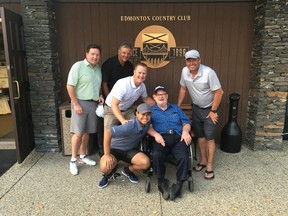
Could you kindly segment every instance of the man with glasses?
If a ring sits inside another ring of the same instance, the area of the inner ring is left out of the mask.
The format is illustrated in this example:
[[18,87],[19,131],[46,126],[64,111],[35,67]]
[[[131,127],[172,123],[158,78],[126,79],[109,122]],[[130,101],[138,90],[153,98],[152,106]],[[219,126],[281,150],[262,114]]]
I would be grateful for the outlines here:
[[[157,104],[151,107],[151,126],[147,133],[155,139],[152,141],[153,155],[153,167],[156,173],[158,181],[158,188],[165,200],[169,199],[173,200],[177,197],[181,195],[182,183],[187,180],[188,164],[189,157],[188,152],[188,147],[191,142],[190,130],[191,128],[189,119],[179,106],[168,103],[168,94],[163,86],[157,86],[154,91],[153,97]],[[164,178],[166,169],[165,165],[165,161],[169,153],[172,153],[176,160],[177,168],[176,176],[177,182],[172,184],[170,193],[168,186],[168,180]]]

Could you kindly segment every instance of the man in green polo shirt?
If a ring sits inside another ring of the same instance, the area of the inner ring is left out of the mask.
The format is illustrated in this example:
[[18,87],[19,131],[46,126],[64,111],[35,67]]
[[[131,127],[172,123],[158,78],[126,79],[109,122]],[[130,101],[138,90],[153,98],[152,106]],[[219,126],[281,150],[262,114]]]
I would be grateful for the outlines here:
[[77,160],[78,151],[80,155],[78,159],[78,163],[84,163],[88,165],[96,165],[96,162],[90,159],[86,156],[90,133],[96,133],[97,118],[95,112],[98,102],[103,105],[104,100],[100,93],[101,84],[102,80],[101,69],[99,65],[101,50],[100,46],[93,44],[87,45],[86,53],[86,57],[84,60],[76,62],[71,68],[68,76],[67,89],[71,102],[71,113],[72,111],[70,131],[74,134],[71,139],[72,153],[70,164],[70,171],[72,175],[78,175]]

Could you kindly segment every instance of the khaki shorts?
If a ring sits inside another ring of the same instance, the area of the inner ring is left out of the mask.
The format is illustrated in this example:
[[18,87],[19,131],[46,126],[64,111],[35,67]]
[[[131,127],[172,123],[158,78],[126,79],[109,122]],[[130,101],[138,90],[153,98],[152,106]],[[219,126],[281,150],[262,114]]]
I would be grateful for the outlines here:
[[[110,129],[112,127],[120,124],[120,121],[117,119],[112,110],[110,106],[105,105],[104,108],[104,128],[106,129]],[[125,119],[130,120],[134,118],[135,116],[135,112],[133,108],[134,107],[130,107],[130,108],[124,111],[121,111],[121,112]]]

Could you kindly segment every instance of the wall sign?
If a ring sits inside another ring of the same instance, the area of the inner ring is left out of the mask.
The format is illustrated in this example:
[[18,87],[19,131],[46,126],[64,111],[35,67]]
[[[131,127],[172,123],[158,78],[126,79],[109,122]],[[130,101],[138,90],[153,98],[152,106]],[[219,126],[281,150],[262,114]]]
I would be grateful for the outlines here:
[[162,26],[158,25],[152,25],[145,28],[140,32],[136,38],[135,43],[133,50],[132,57],[138,59],[142,62],[146,64],[150,68],[160,68],[165,66],[169,63],[171,59],[184,58],[185,53],[188,51],[189,47],[176,47],[176,42],[174,37],[172,33],[166,28]]

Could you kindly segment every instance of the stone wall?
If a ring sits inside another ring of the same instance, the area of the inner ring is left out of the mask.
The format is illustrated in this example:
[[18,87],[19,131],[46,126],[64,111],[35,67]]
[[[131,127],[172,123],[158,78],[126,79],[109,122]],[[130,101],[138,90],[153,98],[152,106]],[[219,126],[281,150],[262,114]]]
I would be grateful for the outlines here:
[[247,142],[251,148],[255,150],[274,149],[282,149],[283,145],[281,136],[283,131],[285,116],[285,109],[287,93],[288,77],[288,54],[287,50],[288,46],[288,6],[287,8],[288,1],[270,0],[257,0],[256,5],[255,30],[253,42],[253,47],[251,73],[248,107],[247,134],[246,134]]
[[59,115],[59,104],[61,103],[60,92],[60,86],[59,65],[57,51],[57,39],[56,30],[54,25],[55,21],[55,11],[53,1],[49,0],[21,0],[22,12],[22,16],[23,20],[28,70],[28,74],[30,81],[32,114],[34,129],[35,143],[37,151],[60,151],[60,138]]

